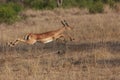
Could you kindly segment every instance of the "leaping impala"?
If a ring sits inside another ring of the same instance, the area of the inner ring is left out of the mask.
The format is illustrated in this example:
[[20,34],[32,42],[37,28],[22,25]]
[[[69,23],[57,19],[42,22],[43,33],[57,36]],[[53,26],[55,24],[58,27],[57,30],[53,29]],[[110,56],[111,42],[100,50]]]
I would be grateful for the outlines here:
[[26,35],[24,39],[20,39],[20,38],[17,39],[13,42],[9,42],[8,45],[13,47],[14,46],[20,42],[28,43],[29,44],[33,44],[37,42],[46,43],[48,43],[61,38],[62,37],[65,39],[67,37],[72,41],[73,40],[71,36],[67,34],[65,34],[66,30],[73,30],[73,27],[69,26],[69,25],[65,20],[60,22],[63,24],[63,27],[56,30],[50,31],[43,33],[37,34],[39,33],[30,33]]

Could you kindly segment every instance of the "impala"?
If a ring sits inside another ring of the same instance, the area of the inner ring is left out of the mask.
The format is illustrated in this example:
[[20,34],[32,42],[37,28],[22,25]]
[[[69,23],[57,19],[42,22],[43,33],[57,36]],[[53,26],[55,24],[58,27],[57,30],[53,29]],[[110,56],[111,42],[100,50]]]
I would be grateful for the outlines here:
[[60,22],[63,24],[63,27],[56,30],[50,31],[43,33],[37,34],[39,33],[30,33],[26,35],[24,39],[19,38],[17,39],[13,42],[9,42],[8,45],[10,46],[14,46],[20,42],[28,43],[29,44],[33,44],[37,42],[46,43],[48,43],[58,39],[64,38],[64,41],[67,36],[71,41],[73,40],[71,36],[67,34],[65,34],[66,30],[73,30],[73,27],[69,26],[67,22],[65,20]]

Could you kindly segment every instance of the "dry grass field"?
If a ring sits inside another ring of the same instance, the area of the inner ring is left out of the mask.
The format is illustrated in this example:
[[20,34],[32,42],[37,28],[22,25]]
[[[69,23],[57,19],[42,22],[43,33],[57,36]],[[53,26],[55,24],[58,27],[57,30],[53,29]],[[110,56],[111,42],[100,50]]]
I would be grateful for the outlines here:
[[[26,17],[26,19],[19,22],[17,22],[11,25],[4,24],[0,24],[0,80],[119,80],[120,78],[120,17],[119,13],[117,13],[113,11],[106,8],[104,13],[102,14],[89,14],[87,10],[77,9],[78,8],[74,8],[70,9],[55,9],[52,11],[46,10],[40,11],[28,10],[22,13]],[[10,47],[5,44],[8,43],[6,42],[15,40],[16,38],[23,37],[25,34],[30,33],[40,33],[48,31],[57,29],[62,27],[62,24],[59,22],[63,19],[67,20],[70,25],[74,27],[74,31],[72,32],[68,32],[76,39],[72,42],[68,41],[66,44],[62,43],[52,42],[47,44],[37,43],[33,44],[35,45],[30,45],[21,43],[17,45],[14,47]]]

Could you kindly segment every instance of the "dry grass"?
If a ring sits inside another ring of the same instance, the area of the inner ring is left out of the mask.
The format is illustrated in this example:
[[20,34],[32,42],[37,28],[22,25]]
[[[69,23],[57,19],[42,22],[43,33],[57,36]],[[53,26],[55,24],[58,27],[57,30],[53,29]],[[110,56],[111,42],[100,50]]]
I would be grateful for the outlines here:
[[[87,10],[82,10],[75,8],[71,9],[65,9],[67,10],[60,9],[56,9],[52,11],[46,11],[48,10],[40,11],[27,10],[24,14],[27,18],[26,20],[10,25],[2,24],[0,26],[0,34],[1,32],[0,39],[0,80],[119,80],[120,78],[120,24],[120,16],[118,13],[106,11],[105,13],[101,14],[89,14]],[[69,23],[69,24],[75,28],[73,33],[70,34],[77,39],[73,42],[68,42],[65,46],[65,44],[53,42],[45,45],[43,44],[38,43],[34,45],[30,45],[19,43],[15,48],[11,48],[7,46],[6,47],[6,42],[13,40],[19,37],[23,37],[24,34],[31,32],[35,32],[40,33],[56,29],[61,27],[62,26],[60,22],[61,19],[66,19]],[[57,52],[60,51],[60,54]],[[66,51],[65,53],[63,52]]]

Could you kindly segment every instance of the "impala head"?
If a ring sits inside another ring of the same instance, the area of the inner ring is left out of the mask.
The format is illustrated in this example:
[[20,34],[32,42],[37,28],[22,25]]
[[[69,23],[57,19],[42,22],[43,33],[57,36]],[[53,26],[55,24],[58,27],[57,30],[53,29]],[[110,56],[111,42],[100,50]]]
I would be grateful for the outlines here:
[[[74,27],[70,26],[67,22],[66,20],[60,22],[63,24],[63,25],[67,30],[71,30],[73,32]],[[72,38],[71,37],[71,41],[76,39]]]
[[69,30],[73,30],[73,27],[71,25],[70,27],[66,20],[63,21],[61,21],[61,22],[65,28]]

